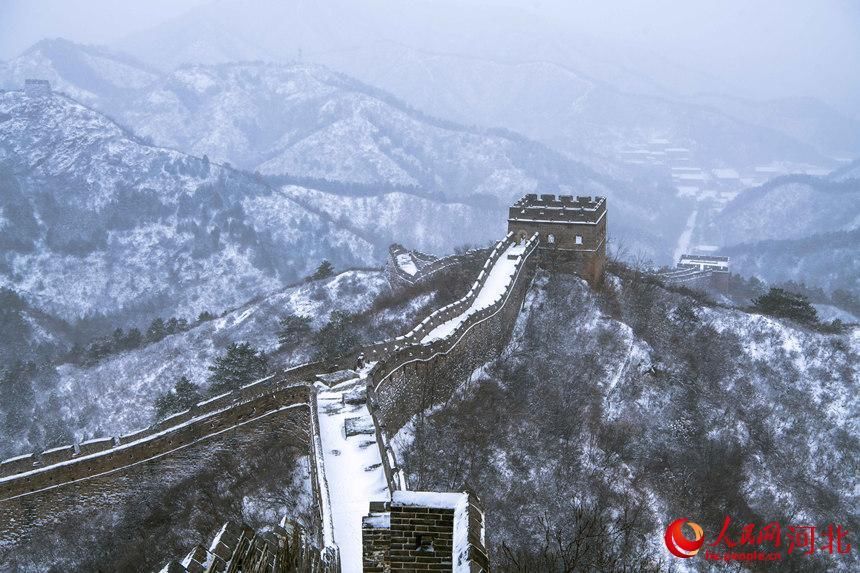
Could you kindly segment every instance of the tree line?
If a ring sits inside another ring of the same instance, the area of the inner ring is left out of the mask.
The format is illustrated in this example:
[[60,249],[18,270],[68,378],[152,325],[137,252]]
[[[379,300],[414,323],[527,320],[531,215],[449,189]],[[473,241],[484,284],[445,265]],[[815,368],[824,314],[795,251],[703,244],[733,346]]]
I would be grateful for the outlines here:
[[65,356],[65,361],[79,365],[90,366],[109,356],[161,341],[168,336],[186,331],[204,322],[215,319],[215,315],[208,311],[202,311],[195,322],[190,322],[185,318],[170,317],[166,320],[159,317],[154,318],[143,333],[138,327],[131,327],[127,331],[120,327],[115,328],[111,335],[97,338],[86,345],[76,342]]

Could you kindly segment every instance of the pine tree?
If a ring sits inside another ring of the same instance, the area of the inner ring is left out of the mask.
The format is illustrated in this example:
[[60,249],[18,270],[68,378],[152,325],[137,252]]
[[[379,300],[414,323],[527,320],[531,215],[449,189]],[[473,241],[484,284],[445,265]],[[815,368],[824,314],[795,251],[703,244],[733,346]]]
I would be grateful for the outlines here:
[[165,330],[166,334],[170,335],[174,334],[178,332],[178,321],[176,317],[172,317],[166,321],[165,326]]
[[777,317],[789,318],[802,323],[815,324],[818,320],[817,312],[814,307],[805,296],[784,290],[780,288],[771,288],[768,293],[760,296],[753,300],[753,311]]
[[301,338],[309,333],[311,329],[310,325],[312,320],[308,317],[297,315],[289,315],[282,318],[279,323],[279,329],[277,333],[280,346],[291,346],[297,344]]
[[141,332],[138,328],[134,327],[128,330],[128,332],[124,340],[123,346],[127,349],[133,349],[138,347],[142,344],[143,340],[143,336]]
[[209,368],[212,373],[210,377],[210,393],[215,394],[231,391],[265,376],[268,369],[268,358],[262,351],[258,351],[247,343],[232,343],[228,348],[225,354],[217,358]]
[[330,316],[329,322],[322,328],[318,332],[314,338],[317,348],[317,358],[323,360],[327,360],[347,354],[360,345],[360,339],[355,330],[354,317],[342,311],[333,311]]
[[156,342],[162,340],[166,336],[166,332],[164,322],[161,318],[157,318],[152,321],[147,331],[147,340],[150,342]]
[[205,322],[211,320],[213,320],[215,317],[212,313],[207,310],[203,310],[199,315],[197,321],[200,322]]
[[124,349],[125,338],[125,334],[122,328],[117,328],[113,331],[112,338],[112,346],[114,351],[118,351]]
[[311,280],[318,280],[327,278],[333,276],[334,272],[334,268],[330,261],[324,259],[318,267],[311,277]]
[[186,409],[198,402],[200,398],[199,392],[197,386],[189,381],[187,377],[183,376],[176,382],[175,391],[181,405]]
[[171,415],[188,409],[201,400],[201,395],[197,386],[189,381],[187,377],[183,376],[175,384],[174,388],[163,394],[156,399],[156,416],[159,420]]

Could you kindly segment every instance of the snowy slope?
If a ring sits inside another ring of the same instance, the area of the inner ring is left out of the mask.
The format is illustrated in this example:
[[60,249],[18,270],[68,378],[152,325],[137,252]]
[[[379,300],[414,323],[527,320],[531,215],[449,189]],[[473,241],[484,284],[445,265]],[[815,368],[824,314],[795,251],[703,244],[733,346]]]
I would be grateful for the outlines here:
[[[834,113],[821,113],[816,106],[789,106],[783,102],[759,104],[766,112],[750,113],[746,108],[716,99],[687,98],[685,94],[726,92],[728,88],[705,71],[685,68],[643,49],[620,49],[604,39],[574,33],[558,23],[544,21],[527,6],[504,3],[476,6],[462,3],[440,2],[371,2],[360,7],[345,1],[318,3],[301,0],[258,2],[252,15],[236,0],[203,5],[119,43],[122,48],[165,70],[188,62],[209,64],[244,60],[309,61],[323,64],[386,90],[424,111],[456,122],[512,129],[575,156],[610,156],[628,144],[648,144],[652,138],[666,138],[693,150],[695,159],[714,166],[724,163],[746,166],[781,158],[814,162],[820,158],[810,143],[827,150],[860,150],[860,141],[850,133],[850,122]],[[774,106],[785,112],[773,114]]]
[[[605,552],[650,563],[667,556],[662,536],[667,524],[678,515],[693,515],[714,540],[726,514],[736,522],[829,523],[835,514],[856,525],[858,442],[860,328],[841,335],[826,335],[783,321],[726,308],[702,306],[688,297],[610,275],[603,293],[593,293],[581,279],[538,273],[508,346],[499,359],[486,365],[445,405],[421,419],[421,435],[411,435],[408,425],[396,439],[410,483],[438,489],[455,477],[456,483],[480,484],[484,507],[495,523],[488,530],[489,547],[499,568],[514,567],[511,555],[541,571],[554,568],[539,558],[543,549],[553,555],[575,546],[577,563],[588,570],[603,570]],[[569,526],[579,510],[611,530],[625,511],[625,538],[620,546],[587,547],[588,530]],[[548,531],[559,539],[559,547],[532,543],[534,531]],[[838,560],[822,559],[840,571],[856,571],[856,558]],[[692,571],[710,570],[705,560],[690,560]]]
[[824,178],[802,175],[791,175],[774,179],[761,186],[747,190],[740,194],[721,211],[717,218],[717,226],[723,245],[771,239],[794,239],[822,232],[845,231],[860,227],[860,179],[849,178],[838,181],[830,181]]
[[330,258],[337,266],[372,263],[384,245],[376,245],[332,223],[323,213],[311,212],[251,177],[176,151],[149,146],[103,116],[61,95],[35,99],[20,92],[0,93],[0,178],[8,192],[0,196],[4,224],[0,228],[0,244],[4,244],[0,282],[21,292],[39,308],[69,319],[89,313],[144,312],[195,315],[205,309],[220,310],[288,283],[307,273],[323,258]]
[[37,78],[49,80],[55,90],[61,91],[88,105],[113,113],[119,109],[110,108],[120,99],[156,81],[161,76],[159,72],[130,56],[99,46],[85,46],[60,38],[42,40],[12,60],[0,63],[0,88],[9,90],[20,89],[26,79]]
[[[60,419],[73,432],[76,439],[120,434],[150,424],[155,414],[154,403],[156,397],[172,388],[182,375],[205,389],[209,375],[208,366],[233,342],[247,342],[256,348],[271,354],[278,348],[277,334],[279,318],[292,314],[312,317],[312,327],[316,330],[326,323],[331,312],[337,310],[353,313],[365,310],[387,285],[382,272],[347,271],[330,279],[291,287],[268,294],[257,301],[244,304],[214,320],[203,323],[185,332],[169,336],[158,342],[109,357],[92,366],[66,364],[59,367],[56,386],[44,392],[39,401],[62,404]],[[308,345],[301,345],[278,359],[279,363],[302,363],[312,359]]]
[[[266,174],[286,175],[289,183],[321,188],[339,181],[338,196],[416,191],[423,197],[457,202],[493,199],[492,209],[477,209],[477,216],[463,227],[469,236],[439,244],[440,250],[488,236],[484,229],[498,228],[498,216],[511,201],[530,191],[608,196],[613,206],[610,232],[634,250],[641,250],[655,260],[667,259],[689,209],[668,184],[630,180],[631,172],[615,163],[583,152],[572,159],[510,132],[465,127],[429,117],[380,90],[317,65],[250,62],[214,65],[188,65],[160,74],[154,82],[133,82],[123,92],[105,88],[93,102],[156,143]],[[81,59],[93,50],[64,43],[37,45],[28,56],[29,60],[39,53],[46,69],[37,77],[62,78],[59,88],[76,94],[82,89],[71,72],[60,75],[57,70],[66,59]],[[426,231],[442,238],[460,225],[440,219]],[[396,236],[395,241],[427,247],[424,237]],[[421,211],[410,206],[400,217],[406,219]],[[424,204],[438,213],[448,207]],[[101,84],[119,80],[116,75],[109,75]],[[5,84],[14,86],[19,76],[12,76]],[[87,68],[84,78],[99,74]],[[338,197],[329,197],[325,204],[332,205]],[[60,59],[55,52],[71,52]]]

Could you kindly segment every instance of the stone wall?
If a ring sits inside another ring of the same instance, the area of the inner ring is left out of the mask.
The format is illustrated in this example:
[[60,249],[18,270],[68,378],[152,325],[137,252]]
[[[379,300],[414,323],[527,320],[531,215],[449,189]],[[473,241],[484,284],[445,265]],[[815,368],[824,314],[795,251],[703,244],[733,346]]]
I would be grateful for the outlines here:
[[[182,446],[183,440],[196,439],[187,436],[201,437],[204,433],[206,424],[223,424],[232,419],[245,419],[258,408],[272,401],[286,398],[285,404],[293,403],[295,391],[305,395],[304,403],[308,402],[306,380],[313,378],[315,374],[327,371],[327,365],[317,362],[291,368],[256,381],[237,390],[214,397],[199,403],[188,410],[175,414],[148,427],[121,436],[99,438],[81,443],[57,447],[38,453],[21,455],[0,462],[0,501],[23,492],[15,484],[21,484],[21,478],[29,478],[34,490],[45,485],[45,475],[55,480],[48,485],[55,485],[63,482],[63,475],[67,473],[71,479],[79,479],[85,474],[77,465],[82,463],[101,472],[107,467],[115,466],[130,456],[145,450],[153,454],[159,453],[159,448],[149,443],[137,443],[159,436],[159,442],[173,447]],[[46,473],[46,468],[58,464],[64,464]],[[96,464],[91,457],[95,454],[102,454]],[[180,428],[192,422],[193,428]],[[228,414],[223,411],[236,408],[234,412]],[[129,444],[135,444],[135,449],[129,450]],[[289,390],[293,386],[305,388]]]
[[599,284],[602,280],[606,254],[607,211],[605,198],[579,197],[529,194],[509,209],[508,228],[517,237],[527,237],[537,233],[540,239],[542,266],[557,272],[575,272],[594,285]]
[[4,483],[4,499],[0,503],[0,545],[21,540],[79,512],[109,512],[121,508],[136,496],[145,496],[164,488],[206,465],[209,455],[220,448],[235,449],[247,440],[251,442],[276,433],[286,443],[309,449],[307,388],[289,398],[296,402],[291,405],[280,403],[271,408],[257,402],[258,411],[246,417],[245,413],[253,411],[242,408],[231,409],[228,416],[212,416],[202,424],[189,424],[178,430],[123,448],[108,456],[96,456],[78,463],[52,468]]
[[391,572],[390,559],[391,534],[390,527],[390,504],[386,502],[370,502],[370,513],[362,519],[363,573],[387,573]]
[[363,564],[365,572],[388,573],[420,571],[468,571],[476,573],[489,571],[489,561],[484,544],[484,514],[477,497],[469,493],[395,492],[390,503],[374,502],[370,504],[370,512],[362,521]]
[[[311,396],[314,388],[308,383],[299,381],[326,370],[320,363],[298,367],[268,377],[229,393],[210,399],[147,428],[118,437],[98,439],[13,458],[1,464],[3,475],[0,479],[0,548],[28,539],[35,532],[48,531],[70,515],[91,511],[104,512],[120,508],[142,495],[151,495],[204,466],[211,453],[225,447],[235,448],[276,433],[284,443],[300,447],[313,459],[314,442],[311,438]],[[311,477],[316,509],[321,512],[319,472],[312,462]]]
[[165,573],[203,573],[209,571],[241,571],[245,573],[292,573],[300,571],[306,573],[336,573],[340,568],[328,559],[325,554],[315,547],[300,526],[285,519],[269,531],[258,533],[245,524],[226,523],[212,541],[208,548],[198,544],[182,561],[170,561],[164,569]]
[[[95,476],[41,492],[0,502],[0,569],[46,570],[52,563],[60,570],[96,570],[97,565],[106,570],[130,570],[126,567],[112,567],[118,560],[129,566],[127,543],[139,557],[144,549],[149,569],[154,570],[173,556],[185,554],[196,541],[194,532],[205,535],[220,520],[237,518],[230,506],[211,506],[215,513],[199,516],[198,499],[204,504],[218,482],[218,466],[227,459],[232,460],[225,470],[230,471],[245,458],[237,452],[251,451],[263,444],[278,443],[278,448],[306,449],[308,408],[302,404],[271,413],[252,424],[243,425],[166,455],[135,464],[114,472]],[[176,494],[182,501],[177,505],[172,502]],[[174,518],[168,512],[173,509],[180,511]],[[181,524],[183,533],[171,533]],[[240,500],[245,491],[234,491]],[[141,519],[138,528],[133,525],[135,518]],[[89,567],[81,567],[80,562],[89,563]]]
[[678,285],[693,289],[703,289],[712,288],[718,290],[725,290],[728,286],[728,281],[730,273],[726,271],[719,271],[708,269],[702,270],[691,268],[677,268],[662,272],[657,272],[656,276],[663,281],[668,284]]
[[[392,288],[401,288],[414,285],[433,276],[440,271],[469,260],[484,256],[485,252],[480,249],[470,250],[465,253],[438,258],[432,255],[413,250],[408,250],[400,244],[392,244],[389,248],[389,253],[386,264],[386,275]],[[411,275],[402,269],[397,263],[397,255],[409,254],[419,271],[415,274]]]
[[190,410],[171,417],[148,428],[118,438],[101,440],[76,448],[72,445],[46,451],[36,458],[26,458],[7,465],[19,467],[30,465],[22,472],[0,478],[0,502],[23,495],[31,495],[45,489],[58,487],[65,483],[115,471],[136,463],[164,455],[208,437],[215,436],[226,429],[252,422],[262,416],[287,406],[301,404],[306,406],[309,402],[309,386],[304,384],[275,387],[246,387],[236,392],[242,397],[237,401],[232,392],[199,404]]
[[459,315],[469,307],[483,286],[490,269],[505,250],[512,237],[509,233],[492,251],[475,284],[465,297],[435,312],[406,335],[394,340],[389,354],[377,363],[368,377],[368,399],[371,412],[387,435],[393,435],[413,416],[431,405],[446,400],[451,394],[475,369],[500,352],[506,342],[520,308],[536,262],[535,252],[538,245],[536,237],[530,240],[505,293],[492,305],[472,315],[447,337],[427,344],[420,343],[421,339],[435,327]]

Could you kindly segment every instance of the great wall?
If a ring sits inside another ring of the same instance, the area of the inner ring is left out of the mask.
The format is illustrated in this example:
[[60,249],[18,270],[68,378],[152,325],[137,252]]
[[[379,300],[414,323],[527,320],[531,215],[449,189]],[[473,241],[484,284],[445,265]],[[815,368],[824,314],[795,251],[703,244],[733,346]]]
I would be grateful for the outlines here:
[[[165,479],[201,457],[206,449],[269,436],[304,448],[311,461],[311,485],[320,531],[297,533],[297,527],[285,520],[268,532],[259,535],[243,525],[227,524],[208,547],[196,545],[184,559],[169,562],[163,570],[173,573],[207,571],[403,571],[420,561],[436,571],[489,571],[489,558],[484,544],[483,513],[475,493],[410,492],[390,439],[416,415],[448,399],[475,370],[499,354],[508,340],[538,262],[580,274],[593,283],[601,281],[605,251],[605,198],[529,195],[511,208],[508,234],[491,249],[471,289],[460,300],[438,309],[401,337],[375,343],[332,362],[308,364],[285,370],[226,394],[212,398],[145,429],[122,436],[88,441],[0,462],[0,547],[36,534],[43,524],[63,519],[82,506],[107,509],[125,496],[133,496],[143,476]],[[439,259],[394,245],[387,270],[393,288],[417,283],[464,258],[477,257],[480,251]],[[320,540],[318,550],[308,538]]]

